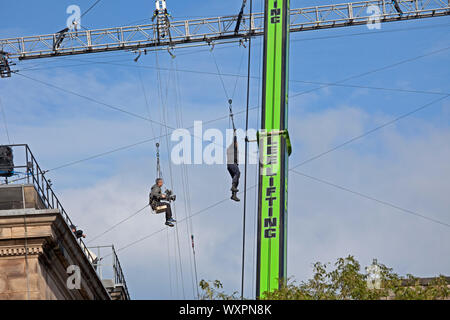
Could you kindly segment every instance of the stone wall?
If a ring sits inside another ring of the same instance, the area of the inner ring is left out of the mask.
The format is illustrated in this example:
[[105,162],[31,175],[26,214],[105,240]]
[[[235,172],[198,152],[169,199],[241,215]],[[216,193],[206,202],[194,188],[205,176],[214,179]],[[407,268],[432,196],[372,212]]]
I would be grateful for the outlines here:
[[[39,210],[40,203],[36,201],[30,208],[20,209],[0,210],[0,300],[11,299],[25,300],[29,299],[62,300],[110,300],[111,298],[82,249],[58,210]],[[81,287],[77,289],[68,289],[67,284],[68,275],[67,268],[72,265],[79,266],[81,274]],[[28,194],[25,203],[32,203],[27,199],[34,199],[33,191],[25,190]],[[0,199],[4,189],[0,188]],[[11,195],[11,188],[6,191]]]

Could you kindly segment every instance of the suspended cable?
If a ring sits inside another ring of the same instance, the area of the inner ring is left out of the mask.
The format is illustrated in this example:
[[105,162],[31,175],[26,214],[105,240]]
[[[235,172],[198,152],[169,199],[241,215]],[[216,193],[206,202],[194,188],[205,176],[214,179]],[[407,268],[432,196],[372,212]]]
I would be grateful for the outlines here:
[[[164,102],[163,103],[162,83],[161,70],[159,66],[158,52],[155,52],[155,62],[157,66],[156,70],[157,82],[157,88],[159,103],[159,107],[160,123],[163,123],[163,113],[162,109]],[[172,251],[170,247],[170,238],[169,229],[166,225],[166,240],[168,248],[167,253],[168,263],[171,267],[171,259],[170,252]],[[175,276],[176,274],[175,286],[178,292],[178,269],[177,264],[175,258]],[[173,275],[169,274],[169,281],[171,284],[171,297],[172,295],[172,276]],[[163,126],[160,126],[160,137],[163,137]],[[158,174],[162,177],[161,169]],[[158,146],[161,143],[157,142]]]
[[219,78],[223,88],[225,95],[227,99],[228,100],[232,99],[231,98],[228,93],[225,85],[224,80],[221,73],[215,57],[215,55],[212,48],[210,51],[217,70],[217,74],[219,75]]
[[148,203],[147,205],[143,207],[126,218],[120,221],[109,228],[100,234],[96,236],[85,243],[89,243],[94,241],[111,231],[121,224],[129,220],[135,216],[137,215],[148,207],[149,207]]
[[240,76],[238,76],[240,73],[244,60],[245,54],[245,50],[242,50],[242,52],[239,67],[238,71],[238,75],[235,75],[235,81],[233,90],[232,94],[231,99],[234,99],[237,88],[238,83],[240,78]]
[[210,51],[220,80],[226,97],[228,102],[228,106],[230,115],[230,121],[231,121],[234,132],[235,134],[236,130],[236,129],[232,107],[234,97],[236,92],[237,86],[240,76],[239,74],[242,66],[244,55],[244,50],[242,53],[240,61],[238,75],[235,75],[236,78],[234,86],[232,95],[230,96],[227,91],[224,80],[216,59],[213,50],[213,46]]
[[[25,260],[26,276],[27,296],[27,300],[30,300],[30,282],[29,275],[28,246],[28,235],[27,216],[27,212],[28,211],[24,210],[24,238]],[[25,196],[24,192],[24,188],[22,186],[22,193],[23,209],[26,209]]]
[[318,178],[311,176],[295,170],[290,170],[298,175],[299,175],[320,183],[348,192],[366,199],[371,200],[389,207],[396,209],[405,213],[413,215],[445,226],[450,228],[450,224],[429,217],[418,213],[414,211],[400,207],[391,203],[377,199],[373,197],[350,189]]
[[[129,244],[124,246],[117,250],[117,251],[121,251],[126,249],[136,244],[156,235],[160,233],[165,230],[164,228],[159,230],[158,230],[144,237],[132,242]],[[228,201],[230,199],[226,198],[211,205],[193,214],[192,216],[196,216],[209,210],[219,205]],[[420,214],[421,217],[436,223],[438,223],[442,225],[447,225],[446,223],[432,218],[428,219],[428,217],[421,215]],[[256,185],[255,185],[248,188],[249,190],[256,187]],[[184,221],[184,219],[179,221],[179,223],[185,222]],[[388,203],[383,203],[386,204]],[[397,208],[398,209],[401,207]]]
[[[170,246],[169,241],[166,241],[167,245],[168,263],[169,278],[170,290],[170,296],[173,297],[172,280],[172,274],[170,258]],[[165,227],[167,239],[169,239],[169,228]]]
[[[189,197],[187,192],[186,171],[186,165],[183,163],[181,166],[181,182],[182,186],[184,207],[185,211],[188,221],[186,225],[187,236],[188,244],[193,236],[192,230],[191,232],[190,227],[191,222],[189,220],[190,215],[189,210],[190,205],[188,205]],[[195,291],[196,285],[194,281],[192,258],[189,250],[188,252],[189,258],[189,263],[191,274],[191,281],[193,292],[193,297],[196,297]],[[180,116],[179,111],[177,107],[178,101],[175,105],[175,112],[177,123],[177,125],[180,125]]]
[[97,0],[94,4],[89,7],[81,16],[80,18],[81,18],[88,14],[101,0]]
[[[118,250],[123,250],[130,247],[131,246],[147,239],[159,233],[166,229],[161,229],[151,234],[137,240],[123,247]],[[207,207],[193,214],[192,216],[195,216],[200,214],[212,208],[228,201],[228,197]],[[432,104],[430,103],[426,105],[425,105],[421,108],[416,109],[401,117],[396,118],[396,121],[398,121],[410,115],[415,111],[416,112]],[[421,215],[420,214],[421,217],[436,223],[438,223],[442,225],[447,225],[446,223],[438,220]],[[297,167],[303,165],[302,163],[298,165],[288,170],[293,170]],[[254,188],[257,186],[255,185],[254,186],[247,188],[249,189]],[[185,219],[183,219],[178,222],[178,223],[182,223]],[[366,134],[366,135],[371,133],[374,132],[373,130]],[[352,139],[348,141],[353,141],[356,139]],[[390,121],[389,123],[391,124],[394,122]],[[443,98],[437,100],[441,101]],[[431,103],[435,103],[438,101],[435,101]],[[385,127],[387,125],[385,125],[381,127]]]
[[[148,235],[134,241],[122,247],[117,250],[118,251],[124,250],[134,245],[143,241],[160,233],[166,229],[164,228],[156,231]],[[197,216],[203,213],[207,212],[211,209],[224,203],[229,201],[228,197],[215,203],[192,214],[191,217]],[[177,220],[177,224],[183,223],[183,222],[187,221],[187,217],[178,221]],[[252,189],[256,187],[256,185],[248,188],[248,189]],[[242,190],[241,192],[238,193],[242,193]]]
[[[134,147],[160,139],[165,137],[165,135],[160,135],[160,136],[147,139],[131,144],[127,145],[91,156],[64,164],[58,166],[50,169],[49,168],[48,172],[57,170],[75,165],[84,162],[88,161],[108,155]],[[221,117],[203,122],[203,124],[207,124],[222,120],[228,119],[230,115],[221,116]],[[236,114],[241,114],[245,112],[245,109],[235,113]],[[195,126],[185,127],[184,129],[188,130],[193,128]],[[249,110],[257,110],[259,107],[253,107]]]
[[51,84],[47,82],[30,77],[20,73],[16,73],[18,75],[37,82],[53,88],[79,97],[95,103],[104,106],[108,108],[128,115],[139,119],[155,123],[159,125],[161,125],[160,123],[137,114],[126,110],[122,108],[117,107],[107,103],[102,102],[96,99],[83,95],[67,89]]
[[[434,104],[450,96],[450,95],[434,100],[422,106],[404,114],[373,129],[351,139],[325,152],[321,153],[306,160],[300,163],[289,169],[289,170],[293,170],[319,158],[338,149],[366,136],[375,132],[385,127],[393,124],[405,118],[410,116],[415,113],[429,107]],[[206,210],[210,210],[211,206],[198,212],[191,216],[194,216],[203,212]],[[224,202],[229,199],[225,199],[217,203],[212,206],[213,207],[220,204]],[[250,188],[254,188],[254,186]],[[20,178],[25,179],[26,178]]]
[[450,25],[450,24],[438,24],[434,25],[417,27],[406,28],[402,28],[391,30],[386,30],[368,31],[356,33],[352,33],[340,35],[325,36],[300,39],[292,39],[289,41],[294,42],[298,42],[315,40],[319,40],[334,39],[347,37],[358,36],[362,36],[379,35],[388,33],[408,31],[424,29],[439,28],[444,27],[449,27]]
[[[441,49],[426,53],[415,57],[402,60],[398,62],[381,67],[355,75],[346,78],[338,81],[334,82],[334,84],[339,84],[353,79],[358,78],[374,73],[386,70],[400,65],[414,61],[426,57],[443,52],[450,49],[450,47],[446,47]],[[295,94],[289,96],[290,99],[324,88],[329,87],[329,85],[325,85],[318,88],[315,88]]]
[[[386,30],[373,32],[351,33],[349,34],[339,35],[320,37],[301,39],[292,39],[291,42],[328,39],[347,37],[354,36],[358,36],[377,35],[386,33],[407,31],[423,29],[437,28],[448,27],[450,26],[450,24],[436,24],[436,25],[408,28],[403,28],[392,30]],[[197,53],[200,52],[204,52],[210,49],[205,49],[192,52],[188,52],[184,54],[178,54],[178,56]],[[224,46],[223,47],[223,43],[217,43],[222,45],[221,47],[215,49],[215,50],[233,47],[235,46]],[[59,57],[59,59],[70,60],[77,60],[66,57]],[[53,63],[53,61],[48,61],[44,63],[37,64],[40,65],[48,63]],[[35,68],[31,70],[40,70]],[[26,69],[22,69],[21,71],[28,70]],[[234,43],[238,40],[231,42]],[[47,70],[48,68],[42,68]]]
[[25,177],[20,178],[8,181],[7,183],[1,183],[0,186],[3,185],[5,185],[20,181],[30,178],[29,177],[28,173]]
[[[367,36],[384,34],[389,33],[400,32],[424,29],[441,28],[445,28],[450,26],[450,24],[435,24],[435,25],[416,27],[402,28],[391,30],[384,30],[380,31],[380,30],[369,32],[352,33],[340,35],[325,36],[300,39],[291,39],[291,42],[307,41],[314,40],[320,40],[341,38],[345,37],[360,36]],[[220,42],[214,45],[222,45],[219,47],[215,50],[226,48],[234,47],[236,42],[241,40],[230,40],[232,41]],[[209,49],[203,49],[195,52],[190,52],[183,54],[177,54],[178,56],[192,54],[200,52],[205,52]],[[70,58],[64,57],[57,57],[60,59],[72,60]],[[233,43],[233,46],[222,46],[229,43]],[[200,46],[204,46],[204,44],[199,44],[194,47]],[[187,49],[189,48],[181,48],[178,50]],[[47,63],[52,63],[52,61],[48,61]],[[45,63],[41,63],[40,65]]]
[[436,99],[428,103],[410,111],[399,116],[393,119],[362,134],[354,137],[326,151],[309,158],[298,164],[290,168],[290,170],[297,168],[315,160],[322,157],[343,147],[353,142],[382,129],[395,123],[418,112],[427,108],[438,102],[443,100],[449,97],[450,95],[446,95],[446,96]]
[[[430,105],[447,97],[448,97],[448,95],[440,99],[438,99],[435,101],[423,107],[417,109],[410,113],[409,113],[406,115],[396,119],[395,121],[397,121],[402,118],[409,115],[422,109],[428,106],[429,105]],[[355,140],[353,139],[347,143],[346,144],[350,143],[351,142]],[[368,134],[372,132],[374,131],[372,131],[368,133],[366,134]],[[332,151],[328,151],[327,153],[328,153]],[[362,137],[357,137],[360,138]],[[313,160],[308,160],[311,161]],[[304,163],[300,164],[301,165]],[[342,144],[341,146],[343,146]]]
[[[67,167],[83,162],[107,155],[120,151],[142,144],[147,143],[156,139],[157,138],[150,138],[152,139],[147,139],[137,143],[132,144],[115,149],[89,157],[75,161],[53,168],[47,171],[52,171]],[[317,155],[310,159],[306,160],[307,163],[330,152],[335,150],[329,150],[322,154]],[[205,123],[209,123],[229,118],[229,115],[225,116],[205,122]],[[432,104],[448,97],[450,94],[444,94],[444,96],[430,103]],[[412,111],[412,113],[418,112],[418,111],[429,106],[428,104],[424,106]],[[242,110],[234,114],[240,114],[246,112]],[[257,110],[259,107],[253,107],[249,110]],[[353,142],[351,141],[347,141],[344,145]],[[194,127],[192,126],[184,129],[191,129]],[[405,116],[409,116],[409,112]],[[316,88],[317,90],[322,88]],[[339,146],[336,148],[340,148]],[[302,165],[303,163],[299,164]]]
[[[256,266],[256,255],[257,239],[258,217],[258,188],[254,188],[254,204],[253,225],[252,258],[252,277],[251,275],[252,283],[252,296],[256,297],[257,293],[256,292],[255,278]],[[258,76],[257,78],[258,84],[257,83],[258,92],[257,96],[258,114],[261,114],[260,105],[261,107],[262,89],[261,80],[262,78]],[[260,46],[260,50],[258,50],[258,75],[262,74],[262,66],[263,46]],[[259,171],[258,173],[259,167],[255,169],[254,180],[254,185],[258,185]],[[258,116],[256,118],[256,128],[260,129],[260,117]],[[261,0],[260,5],[260,10],[263,11],[263,3]]]
[[[347,145],[355,141],[373,133],[385,127],[393,124],[419,111],[429,107],[434,104],[450,96],[449,94],[448,96],[435,100],[422,106],[400,116],[377,127],[360,135],[348,140],[345,142],[325,152],[321,153],[306,160],[290,168],[289,171],[292,171],[299,167],[304,165],[319,158],[323,156]],[[211,208],[221,204],[228,200],[227,198],[204,209],[192,215],[193,216],[197,215]],[[246,189],[252,189],[257,185],[255,185]],[[441,224],[447,224],[444,222],[438,222]],[[182,222],[183,220],[179,221]]]
[[[414,93],[420,94],[443,95],[450,94],[447,92],[443,92],[420,90],[394,88],[378,87],[361,85],[347,84],[341,83],[348,80],[341,80],[333,83],[316,81],[304,80],[296,80],[292,79],[288,82],[296,83],[313,84],[322,85],[321,87],[315,88],[310,91],[313,91],[332,86],[344,87],[353,88],[360,88],[374,90],[397,92]],[[82,66],[92,64],[106,64],[124,67],[131,67],[133,68],[137,66],[120,64],[109,62],[90,62],[88,63],[73,65],[74,66]],[[179,72],[199,74],[212,75],[219,75],[218,73],[197,71],[193,70],[188,70],[178,69]],[[221,73],[222,77],[239,77],[246,78],[248,75],[233,74],[225,73]],[[45,69],[49,69],[49,67],[45,68],[39,69],[23,69],[19,72],[28,71],[32,71]],[[144,66],[143,64],[142,68],[157,69],[152,66]],[[309,91],[305,92],[301,92],[293,95],[301,95],[311,92]],[[64,68],[72,66],[57,66],[54,68]],[[253,79],[259,79],[259,77],[252,76]],[[17,74],[24,75],[18,72]],[[29,79],[32,80],[37,80],[35,79]],[[160,68],[163,70],[165,68]],[[377,70],[371,71],[373,72]]]
[[[188,239],[188,243],[192,245],[192,258],[190,253],[189,258],[191,273],[191,277],[193,289],[193,297],[199,299],[198,279],[194,243],[194,231],[192,221],[190,217],[191,213],[192,213],[190,199],[189,185],[189,180],[187,166],[183,161],[181,168],[182,174],[181,179],[183,190],[185,209],[187,220],[186,226]],[[178,127],[184,127],[182,109],[183,111],[180,84],[177,61],[175,59],[175,81],[176,97],[175,112],[177,124]]]
[[[294,83],[313,84],[322,85],[326,87],[333,86],[351,88],[358,88],[374,90],[385,91],[397,92],[412,93],[422,94],[439,95],[445,95],[449,93],[447,92],[432,91],[422,90],[406,89],[398,88],[394,88],[378,87],[362,85],[349,84],[339,83],[334,83],[317,81],[305,80],[300,80],[290,79],[288,83]],[[136,66],[130,65],[118,64],[110,62],[89,62],[87,63],[73,65],[55,66],[54,68],[63,68],[81,66],[89,65],[94,64],[109,64],[117,66],[134,68]],[[209,75],[218,75],[217,73],[196,71],[194,70],[184,70],[180,69],[179,72]],[[223,73],[222,76],[225,77],[237,77],[246,78],[246,75]],[[51,69],[52,67],[46,67],[48,68],[36,69],[23,69],[19,72],[28,71],[35,71],[47,69]],[[142,68],[156,69],[151,66],[142,66]],[[252,76],[252,79],[260,80],[260,77]],[[316,90],[321,89],[323,87],[315,89]]]
[[197,269],[196,256],[195,249],[194,236],[193,234],[191,235],[192,241],[192,247],[193,255],[194,265],[195,277],[196,289],[197,295],[197,299],[200,300],[199,289],[198,291],[199,283],[197,273]]
[[162,179],[162,174],[160,164],[160,154],[159,149],[160,145],[161,144],[157,143],[156,144],[157,154],[156,152],[157,162],[156,175],[157,179]]
[[[152,114],[151,112],[149,103],[142,75],[139,61],[137,61],[138,65],[138,75],[140,82],[142,90],[144,97],[146,107],[148,114],[148,118],[150,119]],[[153,122],[150,122],[152,133],[153,136],[156,137],[154,130]]]

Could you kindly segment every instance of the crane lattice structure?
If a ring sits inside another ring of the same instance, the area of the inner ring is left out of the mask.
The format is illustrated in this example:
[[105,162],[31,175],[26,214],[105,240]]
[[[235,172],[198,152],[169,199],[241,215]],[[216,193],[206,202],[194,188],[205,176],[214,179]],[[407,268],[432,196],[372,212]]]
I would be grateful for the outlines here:
[[[158,36],[161,27],[157,24],[150,24],[71,32],[67,32],[63,41],[58,46],[54,46],[60,37],[60,33],[5,39],[0,39],[0,50],[10,59],[17,59],[21,60],[123,50],[137,50],[146,48],[150,50],[164,50],[176,47],[179,48],[235,41],[253,36],[260,36],[264,34],[264,12],[244,15],[240,21],[240,29],[235,33],[235,27],[240,15],[197,19],[171,22],[167,29],[171,36],[162,38]],[[295,32],[351,26],[367,24],[375,18],[371,9],[379,8],[379,22],[385,22],[398,21],[450,15],[450,0],[400,0],[396,1],[380,0],[372,0],[339,4],[290,9],[290,32]]]

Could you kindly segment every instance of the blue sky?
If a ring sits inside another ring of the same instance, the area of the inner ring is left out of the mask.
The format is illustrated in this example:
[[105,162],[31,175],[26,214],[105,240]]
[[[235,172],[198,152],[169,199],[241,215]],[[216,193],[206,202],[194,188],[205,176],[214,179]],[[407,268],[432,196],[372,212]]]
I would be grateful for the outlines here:
[[[402,274],[411,273],[421,276],[450,275],[450,237],[448,228],[310,180],[292,173],[289,177],[289,249],[288,274],[305,281],[310,275],[312,262],[333,260],[352,253],[366,266],[374,257]],[[450,151],[450,102],[445,99],[411,116],[299,168],[302,172],[449,223]],[[44,169],[48,169],[150,138],[161,128],[83,99],[18,76],[0,81],[0,96],[8,124],[9,134],[13,143],[28,143]],[[449,17],[383,24],[380,31],[370,31],[364,26],[291,34],[290,73],[290,96],[319,86],[295,81],[330,83],[450,47]],[[295,145],[289,164],[295,165],[403,114],[437,99],[440,95],[350,87],[331,86],[290,99],[290,135]],[[55,188],[70,215],[92,237],[144,206],[155,175],[154,143],[150,142],[126,150],[50,172]],[[140,70],[149,104],[151,118],[160,122],[155,54],[144,55],[138,64],[133,62],[134,54],[127,52],[112,53],[20,62],[17,67],[24,75],[68,89],[141,115],[149,116],[138,74]],[[118,253],[133,297],[142,299],[193,298],[187,224],[180,224],[181,258],[185,291],[183,296],[175,232],[157,235]],[[192,226],[196,235],[199,279],[223,280],[228,293],[240,287],[240,270],[242,205],[229,201],[192,219]],[[167,94],[168,125],[178,128],[177,111],[182,110],[183,125],[190,128],[195,120],[208,120],[227,116],[226,98],[218,76],[179,71],[178,97],[173,72],[160,71]],[[450,93],[449,49],[441,52],[345,82],[350,85]],[[0,21],[0,38],[52,33],[63,29],[67,17],[65,10],[69,4],[79,4],[85,10],[93,1],[76,1],[7,2],[1,4],[10,13]],[[191,212],[196,212],[228,196],[230,180],[224,166],[188,166]],[[153,1],[104,1],[81,20],[84,26],[90,28],[110,27],[148,19],[153,9]],[[94,244],[115,244],[118,249],[161,228],[163,218],[151,216],[146,211],[98,240]],[[159,53],[159,66],[167,68],[177,67],[181,70],[216,72],[211,52],[202,48],[177,50],[174,61],[167,53]],[[208,1],[208,5],[194,6],[189,1],[168,1],[171,14],[176,18],[235,14],[239,10],[241,1]],[[239,69],[242,56],[246,59],[247,50],[237,45],[229,45],[213,50],[222,73],[246,74],[246,63]],[[255,189],[249,192],[249,206],[246,295],[252,297],[254,272],[251,261],[254,255]],[[178,195],[177,214],[182,219],[186,214],[180,166],[169,167],[166,143],[163,139],[163,171],[170,184],[169,171],[173,170],[173,187]],[[261,38],[254,41],[251,73],[257,78],[261,71]],[[245,107],[245,78],[239,78],[234,99],[235,111]],[[251,106],[259,106],[260,82],[254,78],[251,89]],[[341,1],[294,1],[290,4],[294,8]],[[224,130],[229,127],[229,120],[225,119],[204,126]],[[257,128],[260,116],[257,109],[250,112],[250,127]],[[256,182],[256,170],[252,165],[249,170],[250,186]],[[228,76],[224,82],[230,93],[236,79]],[[236,125],[243,128],[245,119],[242,114],[236,117]],[[5,130],[1,127],[0,143],[8,143]],[[255,11],[262,9],[262,1],[255,0]]]

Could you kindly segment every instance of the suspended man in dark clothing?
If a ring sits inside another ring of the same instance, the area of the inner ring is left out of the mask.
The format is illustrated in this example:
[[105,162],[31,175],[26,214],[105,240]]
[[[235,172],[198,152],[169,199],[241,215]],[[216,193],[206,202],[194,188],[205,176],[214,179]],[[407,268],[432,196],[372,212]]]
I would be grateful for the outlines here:
[[231,190],[232,194],[231,199],[235,201],[240,201],[236,194],[239,190],[237,188],[239,184],[240,172],[238,164],[238,160],[239,156],[238,151],[238,145],[237,141],[236,132],[234,132],[233,141],[227,149],[227,168],[230,175],[232,179],[232,185]]
[[166,225],[172,227],[176,221],[172,218],[172,214],[171,207],[169,202],[175,198],[166,192],[167,193],[162,193],[161,188],[163,185],[163,179],[159,178],[156,181],[155,185],[152,186],[149,198],[151,208],[157,213],[165,213],[166,217]]

